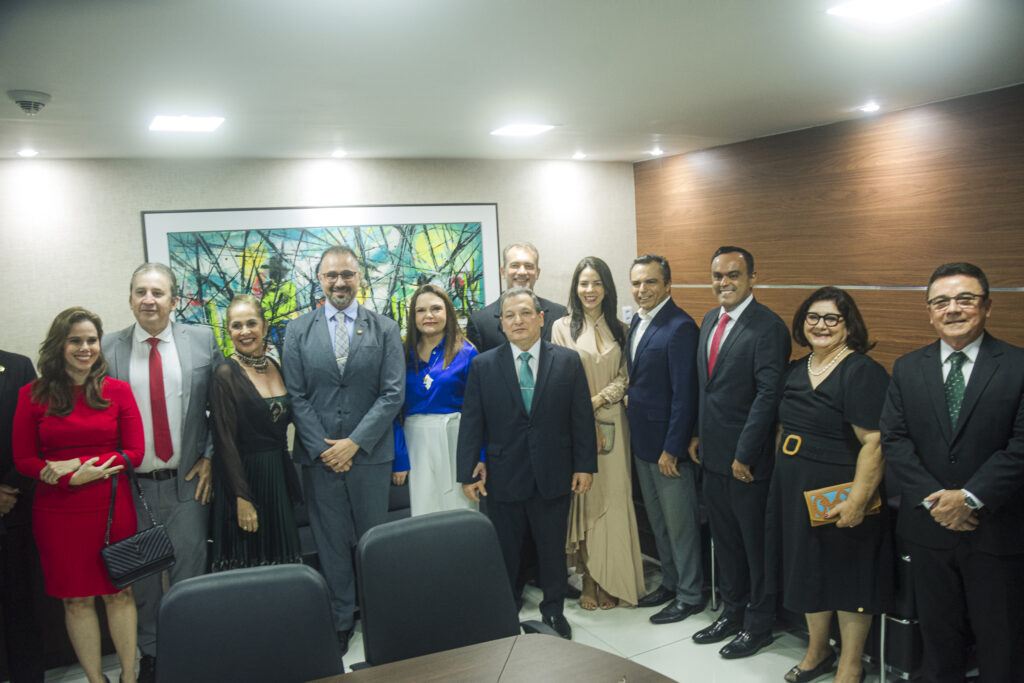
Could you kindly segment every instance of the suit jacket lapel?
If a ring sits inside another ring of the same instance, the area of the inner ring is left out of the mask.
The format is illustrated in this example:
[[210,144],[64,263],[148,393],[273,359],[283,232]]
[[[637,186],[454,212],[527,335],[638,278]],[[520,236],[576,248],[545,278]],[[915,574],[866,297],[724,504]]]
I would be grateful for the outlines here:
[[717,325],[721,309],[715,309],[714,319],[706,318],[699,331],[699,338],[697,352],[698,379],[704,386],[711,380],[708,376],[708,340],[712,331]]
[[[512,401],[521,415],[528,418],[519,384],[517,372],[513,355],[513,351],[518,352],[518,347],[513,347],[509,341],[498,348],[498,356],[497,360],[499,372],[504,380]],[[534,404],[536,397],[536,385],[535,387]]]
[[951,442],[952,430],[942,377],[941,357],[939,350],[939,342],[937,341],[925,348],[924,355],[924,360],[920,369],[927,392],[930,398],[940,432],[947,443]]
[[192,358],[192,351],[190,343],[190,336],[186,326],[176,323],[171,323],[174,340],[181,371],[182,395],[182,416],[187,416],[191,390],[192,369],[193,365]]
[[[308,352],[315,354],[314,362],[324,366],[331,367],[339,382],[342,380],[339,372],[333,346],[333,341],[330,337],[330,333],[324,309],[322,307],[315,310],[315,317],[313,323],[313,328],[310,333],[310,339],[313,343]],[[350,344],[349,356],[351,357],[351,346]]]
[[663,307],[651,321],[640,340],[636,350],[636,358],[639,359],[647,346],[660,328],[665,318],[668,314],[670,307],[674,307],[674,303],[670,298]]
[[[709,381],[714,379],[721,372],[718,370],[722,365],[722,363],[731,348],[744,333],[754,314],[753,306],[755,302],[751,302],[742,316],[741,316],[732,323],[733,327],[726,338],[721,344],[717,358],[715,368]],[[706,359],[707,353],[707,347],[701,347],[704,352],[699,356]]]
[[108,357],[107,361],[110,366],[113,377],[118,378],[124,381],[130,381],[130,360],[133,337],[135,325],[131,325],[118,333],[118,337],[112,347],[112,357]]
[[535,411],[539,401],[542,396],[550,374],[551,374],[552,358],[552,354],[547,347],[547,343],[542,341],[539,354],[537,375],[531,406],[531,413]]
[[965,391],[957,422],[952,431],[952,439],[955,440],[963,429],[971,413],[977,405],[986,387],[998,369],[1000,352],[991,342],[991,337],[986,334],[983,340],[968,382]]
[[631,374],[633,370],[633,359],[631,351],[632,347],[633,335],[639,324],[639,318],[638,314],[634,314],[631,320],[627,336],[627,347],[624,351],[627,359],[627,373]]
[[363,339],[367,336],[368,328],[368,315],[361,305],[357,309],[357,315],[353,327],[352,333],[349,344],[348,359],[346,363],[346,374],[349,364],[351,364],[359,349],[363,344]]

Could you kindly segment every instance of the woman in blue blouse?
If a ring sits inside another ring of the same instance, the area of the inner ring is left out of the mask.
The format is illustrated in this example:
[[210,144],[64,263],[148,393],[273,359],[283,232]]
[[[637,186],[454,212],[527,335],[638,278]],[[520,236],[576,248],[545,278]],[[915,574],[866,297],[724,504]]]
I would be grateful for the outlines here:
[[407,358],[406,393],[403,415],[407,456],[400,451],[396,454],[394,482],[400,484],[409,470],[411,515],[460,508],[476,509],[476,504],[465,497],[456,481],[456,447],[466,380],[471,360],[479,353],[464,337],[458,325],[454,307],[445,291],[432,283],[418,287],[410,302],[405,343]]

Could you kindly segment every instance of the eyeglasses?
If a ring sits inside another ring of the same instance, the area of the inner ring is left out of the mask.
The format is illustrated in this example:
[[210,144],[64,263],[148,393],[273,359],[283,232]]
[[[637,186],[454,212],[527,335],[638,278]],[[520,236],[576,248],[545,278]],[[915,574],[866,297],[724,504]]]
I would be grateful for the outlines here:
[[928,306],[938,311],[946,310],[952,301],[955,301],[960,308],[967,309],[976,307],[980,301],[986,298],[984,294],[977,294],[964,292],[959,294],[954,297],[942,296],[938,296],[931,299],[926,302]]
[[325,273],[321,273],[320,276],[329,282],[334,282],[340,278],[346,281],[350,281],[357,277],[359,273],[355,271],[346,271],[338,272],[332,271]]
[[844,318],[844,316],[836,314],[828,314],[822,315],[810,312],[805,315],[805,319],[808,325],[812,326],[816,326],[820,321],[824,322],[825,326],[831,328],[837,326]]

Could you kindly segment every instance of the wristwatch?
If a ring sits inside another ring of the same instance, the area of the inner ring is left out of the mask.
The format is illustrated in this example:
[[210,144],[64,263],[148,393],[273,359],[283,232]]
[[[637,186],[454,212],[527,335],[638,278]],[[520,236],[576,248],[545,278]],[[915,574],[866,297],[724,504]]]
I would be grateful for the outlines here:
[[978,510],[981,506],[979,502],[973,495],[969,493],[964,489],[961,489],[964,500],[964,505],[972,510]]

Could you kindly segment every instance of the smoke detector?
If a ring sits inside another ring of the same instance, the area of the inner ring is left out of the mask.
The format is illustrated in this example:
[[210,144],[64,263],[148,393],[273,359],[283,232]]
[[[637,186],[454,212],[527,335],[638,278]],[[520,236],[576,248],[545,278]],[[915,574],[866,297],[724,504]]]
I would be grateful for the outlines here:
[[48,94],[43,92],[28,90],[9,90],[7,93],[8,97],[18,105],[27,116],[34,116],[46,106],[50,101],[52,97]]

